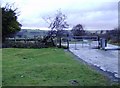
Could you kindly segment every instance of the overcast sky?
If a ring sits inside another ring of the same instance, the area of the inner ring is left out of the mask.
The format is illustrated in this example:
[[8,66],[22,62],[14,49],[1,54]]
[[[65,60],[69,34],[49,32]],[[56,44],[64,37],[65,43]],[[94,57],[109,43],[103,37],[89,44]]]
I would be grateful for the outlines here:
[[43,18],[52,17],[53,17],[57,10],[61,9],[61,10],[67,17],[67,21],[71,28],[76,25],[79,24],[83,24],[84,28],[87,29],[100,29],[104,30],[108,29],[112,29],[118,26],[118,1],[120,0],[2,0],[1,3],[2,7],[3,6],[7,3],[14,3],[15,1],[15,6],[19,8],[18,10],[20,11],[20,16],[18,17],[18,21],[22,24],[22,28],[35,28],[48,27],[49,25],[49,24],[45,22]]

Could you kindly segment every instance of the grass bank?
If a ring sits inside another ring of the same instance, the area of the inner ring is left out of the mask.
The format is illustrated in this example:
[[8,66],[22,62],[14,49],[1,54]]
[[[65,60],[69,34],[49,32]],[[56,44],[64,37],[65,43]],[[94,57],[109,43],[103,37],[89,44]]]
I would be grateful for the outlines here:
[[108,80],[102,75],[98,73],[92,69],[88,67],[88,66],[74,60],[72,55],[70,53],[66,52],[65,53],[63,49],[52,48],[34,49],[27,49],[9,48],[4,48],[2,52],[3,52],[2,56],[3,76],[3,86],[21,86],[19,85],[25,86],[29,85],[30,86],[71,86],[76,85],[85,86],[83,85],[90,86],[99,86],[110,85]]

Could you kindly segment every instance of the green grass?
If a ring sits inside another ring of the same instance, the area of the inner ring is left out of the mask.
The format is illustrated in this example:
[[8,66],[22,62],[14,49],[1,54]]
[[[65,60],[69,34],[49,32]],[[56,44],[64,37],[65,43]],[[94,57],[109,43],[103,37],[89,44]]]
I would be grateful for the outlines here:
[[[3,71],[3,77],[2,82],[3,80],[3,86],[21,86],[19,85],[26,86],[67,86],[78,85],[85,86],[83,85],[90,86],[110,85],[108,80],[102,75],[93,70],[86,65],[83,64],[73,59],[73,57],[70,53],[66,52],[62,49],[51,48],[35,49],[26,49],[10,48],[6,48],[8,49],[3,49],[2,59]],[[75,80],[79,83],[73,84],[70,81],[72,80]]]

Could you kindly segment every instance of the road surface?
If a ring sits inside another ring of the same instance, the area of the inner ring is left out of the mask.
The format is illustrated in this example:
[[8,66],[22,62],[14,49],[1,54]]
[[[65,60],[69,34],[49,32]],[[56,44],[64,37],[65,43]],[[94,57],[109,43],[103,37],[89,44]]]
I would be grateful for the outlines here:
[[[71,44],[69,45],[69,49],[72,53],[80,58],[86,62],[95,66],[99,67],[101,70],[113,73],[115,77],[120,78],[120,74],[118,74],[118,68],[120,68],[120,64],[118,65],[118,54],[119,54],[118,50],[114,50],[115,47],[115,49],[119,47],[117,46],[116,46],[109,44],[107,45],[106,49],[110,49],[106,51],[105,50],[95,49],[92,48],[96,45],[97,45],[95,42],[91,44],[91,46],[88,44],[83,44],[83,45],[79,43],[78,42],[75,46],[75,44]],[[120,59],[119,61],[120,63]]]

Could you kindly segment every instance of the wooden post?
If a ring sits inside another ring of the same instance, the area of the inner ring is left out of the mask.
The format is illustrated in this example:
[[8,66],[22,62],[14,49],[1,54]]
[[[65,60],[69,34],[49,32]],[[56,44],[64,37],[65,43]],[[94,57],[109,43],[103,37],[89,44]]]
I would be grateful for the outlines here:
[[27,37],[25,34],[24,39],[25,47],[27,47],[26,42],[27,44],[27,39],[26,41]]
[[14,36],[14,45],[16,48],[16,38]]
[[37,46],[37,36],[34,36],[34,42],[36,48]]
[[98,35],[98,49],[100,49],[100,37]]
[[75,50],[77,50],[76,42],[76,38],[75,41]]
[[69,34],[67,34],[67,47],[69,50]]
[[61,35],[59,38],[59,48],[61,48]]
[[69,50],[69,39],[67,37],[67,47]]
[[36,36],[34,34],[34,44],[36,44]]
[[14,43],[16,43],[16,37],[14,37]]
[[27,36],[24,36],[24,43],[26,43],[25,37]]

